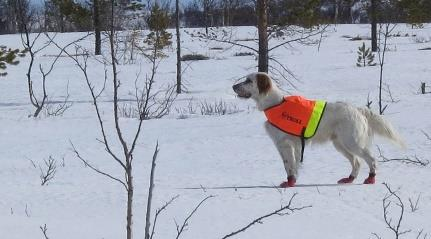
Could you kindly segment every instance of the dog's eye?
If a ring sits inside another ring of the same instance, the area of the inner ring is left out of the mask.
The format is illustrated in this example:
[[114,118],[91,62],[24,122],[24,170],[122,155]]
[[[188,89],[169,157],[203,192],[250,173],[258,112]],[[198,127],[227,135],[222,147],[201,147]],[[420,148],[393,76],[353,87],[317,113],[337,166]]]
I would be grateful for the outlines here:
[[253,81],[251,79],[247,78],[244,83],[251,83]]

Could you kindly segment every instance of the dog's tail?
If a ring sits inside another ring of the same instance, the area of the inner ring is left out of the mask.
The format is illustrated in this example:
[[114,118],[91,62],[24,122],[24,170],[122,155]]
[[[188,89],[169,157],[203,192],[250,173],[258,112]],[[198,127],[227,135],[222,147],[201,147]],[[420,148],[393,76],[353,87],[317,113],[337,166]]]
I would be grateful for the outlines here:
[[374,132],[381,136],[386,138],[390,140],[395,144],[399,146],[404,149],[406,146],[400,135],[394,130],[391,124],[382,117],[381,116],[374,113],[370,110],[365,108],[358,108],[359,111],[365,116],[368,121],[368,124],[372,130]]

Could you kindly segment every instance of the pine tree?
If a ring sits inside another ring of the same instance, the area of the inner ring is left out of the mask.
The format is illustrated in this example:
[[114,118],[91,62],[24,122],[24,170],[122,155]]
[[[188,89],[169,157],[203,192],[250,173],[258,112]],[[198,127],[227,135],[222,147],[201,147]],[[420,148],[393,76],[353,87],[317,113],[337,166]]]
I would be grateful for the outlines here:
[[7,74],[8,73],[4,71],[7,67],[8,63],[10,65],[16,65],[20,62],[17,60],[16,61],[17,56],[23,56],[26,54],[22,51],[21,53],[18,49],[11,50],[13,49],[8,49],[4,46],[0,46],[0,76],[6,76]]
[[371,66],[375,66],[377,64],[373,62],[374,60],[374,55],[371,51],[370,48],[366,48],[365,45],[365,43],[363,43],[363,45],[359,47],[358,48],[358,52],[357,50],[358,56],[356,65],[359,67]]
[[405,11],[406,17],[406,21],[414,27],[422,28],[424,23],[430,20],[431,18],[430,8],[431,6],[430,1],[416,0],[400,0],[399,4],[401,8]]
[[156,53],[156,57],[164,56],[163,55],[160,50],[172,44],[171,39],[173,35],[166,31],[169,25],[169,16],[167,11],[163,9],[156,3],[153,7],[150,15],[147,22],[150,32],[145,40],[145,43],[153,47]]

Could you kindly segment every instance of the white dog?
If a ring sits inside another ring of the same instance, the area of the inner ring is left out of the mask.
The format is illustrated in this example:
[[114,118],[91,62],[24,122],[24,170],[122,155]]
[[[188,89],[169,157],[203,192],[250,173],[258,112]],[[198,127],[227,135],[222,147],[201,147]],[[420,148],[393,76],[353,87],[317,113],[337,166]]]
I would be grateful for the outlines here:
[[[404,147],[404,144],[401,138],[394,130],[391,125],[380,116],[375,114],[366,108],[357,108],[351,105],[345,103],[339,102],[332,103],[328,102],[324,108],[324,112],[320,119],[317,130],[312,138],[306,142],[320,143],[331,140],[336,149],[350,161],[352,169],[349,177],[340,179],[337,183],[352,183],[357,176],[360,168],[360,163],[359,158],[364,159],[370,169],[368,178],[363,182],[366,184],[371,184],[375,183],[376,168],[376,160],[371,154],[369,149],[374,133],[375,133],[388,139],[399,146]],[[252,98],[256,103],[259,110],[264,111],[283,102],[284,96],[266,73],[258,73],[249,74],[245,81],[233,86],[233,89],[240,98]],[[286,133],[267,121],[265,124],[265,129],[275,144],[282,158],[287,175],[287,180],[280,184],[281,187],[293,187],[296,182],[298,167],[302,156],[301,151],[303,140],[299,137]]]

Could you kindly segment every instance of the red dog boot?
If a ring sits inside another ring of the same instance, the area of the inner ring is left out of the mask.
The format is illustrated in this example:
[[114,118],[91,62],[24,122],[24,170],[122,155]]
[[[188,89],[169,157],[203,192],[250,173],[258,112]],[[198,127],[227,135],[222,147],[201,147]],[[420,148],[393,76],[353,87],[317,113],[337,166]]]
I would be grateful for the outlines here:
[[369,173],[369,177],[365,179],[364,184],[374,184],[375,182],[375,178],[376,174],[374,173]]
[[355,177],[351,175],[347,178],[343,178],[338,181],[338,184],[343,184],[352,183],[354,181]]
[[288,181],[285,181],[280,184],[280,186],[281,188],[294,187],[296,182],[296,180],[295,176],[288,176]]

